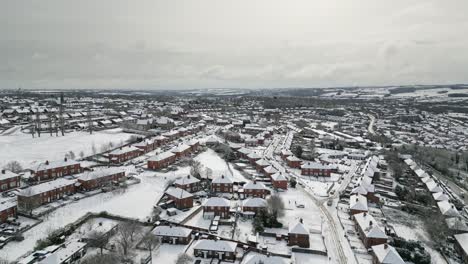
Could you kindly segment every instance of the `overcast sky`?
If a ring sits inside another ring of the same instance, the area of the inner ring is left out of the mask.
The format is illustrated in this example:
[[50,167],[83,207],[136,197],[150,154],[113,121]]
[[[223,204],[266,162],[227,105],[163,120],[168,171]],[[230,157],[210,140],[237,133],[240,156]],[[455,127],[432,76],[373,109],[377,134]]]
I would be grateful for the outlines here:
[[132,88],[136,89],[217,88],[322,87],[327,86],[451,83],[468,83],[468,0],[303,0],[193,0],[189,1],[169,0],[72,0],[6,0],[0,2],[0,88]]

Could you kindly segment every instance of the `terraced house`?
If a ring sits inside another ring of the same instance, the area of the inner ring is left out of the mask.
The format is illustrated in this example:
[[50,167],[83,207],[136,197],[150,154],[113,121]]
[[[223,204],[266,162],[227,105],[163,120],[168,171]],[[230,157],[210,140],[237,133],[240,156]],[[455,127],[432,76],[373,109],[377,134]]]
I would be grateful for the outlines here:
[[80,162],[73,160],[69,160],[66,158],[62,161],[57,161],[51,162],[47,161],[36,166],[30,169],[31,173],[32,171],[31,179],[35,181],[42,181],[49,180],[62,177],[67,175],[71,175],[81,173],[83,169],[81,167]]

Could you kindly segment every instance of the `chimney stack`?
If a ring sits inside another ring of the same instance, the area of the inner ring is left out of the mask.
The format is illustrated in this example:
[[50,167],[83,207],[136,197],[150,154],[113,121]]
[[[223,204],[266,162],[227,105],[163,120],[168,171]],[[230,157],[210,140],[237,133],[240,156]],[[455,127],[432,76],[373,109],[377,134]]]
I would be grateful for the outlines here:
[[302,225],[303,223],[303,219],[301,218],[300,217],[299,221]]
[[47,165],[49,165],[49,161],[47,159],[45,163]]
[[5,169],[2,169],[1,172],[3,174],[5,174]]
[[65,157],[64,159],[65,163],[67,161],[67,157]]
[[373,222],[371,221],[369,221],[369,226],[372,226],[373,224]]

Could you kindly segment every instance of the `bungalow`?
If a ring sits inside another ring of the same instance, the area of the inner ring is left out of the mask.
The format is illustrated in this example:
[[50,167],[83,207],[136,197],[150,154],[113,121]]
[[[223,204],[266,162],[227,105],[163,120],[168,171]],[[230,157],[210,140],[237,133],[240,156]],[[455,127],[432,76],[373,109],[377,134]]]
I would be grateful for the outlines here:
[[4,200],[0,202],[0,223],[7,221],[7,219],[12,217],[15,218],[16,218],[17,214],[17,201],[16,203],[15,199],[7,199],[9,200]]
[[300,221],[289,226],[288,237],[288,246],[297,246],[305,248],[309,248],[310,246],[309,237],[309,233],[304,226],[301,218]]
[[244,200],[242,204],[242,211],[244,215],[253,215],[257,214],[262,210],[266,209],[267,205],[267,203],[265,199],[261,198],[247,198],[249,199]]
[[265,198],[270,192],[265,186],[264,184],[256,181],[252,181],[254,182],[250,182],[244,185],[243,188],[244,197],[256,197]]
[[167,190],[165,194],[168,196],[168,199],[173,201],[177,209],[181,209],[192,208],[193,206],[193,195],[182,189],[178,188],[171,188]]
[[378,223],[373,217],[373,216],[367,213],[361,213],[353,215],[354,220],[356,223],[356,228],[358,233],[366,248],[369,248],[373,246],[387,243],[388,238],[384,230],[383,231],[379,225],[378,227]]
[[300,168],[301,166],[301,164],[302,160],[293,155],[289,155],[291,156],[286,157],[286,161],[288,166],[292,168]]
[[124,147],[121,147],[117,149],[112,151],[108,154],[109,162],[114,163],[121,163],[137,157],[141,155],[142,154],[142,150],[136,147],[132,146],[128,146]]
[[179,188],[191,193],[196,192],[200,190],[200,180],[190,175],[187,175],[187,176],[179,178],[175,180],[174,185]]
[[373,263],[374,264],[404,264],[406,263],[401,257],[394,247],[391,246],[386,243],[380,245],[374,246],[372,247]]
[[0,192],[8,191],[9,190],[20,187],[20,176],[17,174],[8,170],[2,169],[0,173]]
[[215,197],[211,197],[213,198],[208,198],[203,205],[203,217],[206,217],[210,218],[215,216],[219,216],[222,218],[229,218],[230,214],[229,209],[230,211],[230,205],[229,201],[223,198]]
[[63,161],[57,161],[51,162],[47,161],[36,166],[30,169],[32,173],[31,178],[36,181],[41,181],[53,179],[64,176],[69,175],[77,174],[82,172],[81,166],[79,162],[65,158]]
[[221,175],[221,176],[214,179],[213,180],[211,183],[211,188],[212,192],[215,192],[220,193],[218,192],[225,193],[232,193],[233,191],[233,185],[234,181],[229,177],[227,177],[223,175]]
[[75,188],[76,180],[70,180],[61,178],[56,180],[47,182],[26,188],[21,190],[18,194],[18,207],[25,210],[32,209],[39,206],[43,204],[49,203],[55,200],[60,199],[65,196],[75,193]]
[[335,165],[319,163],[315,162],[307,162],[301,166],[301,175],[312,176],[322,176],[330,177],[332,172],[336,172],[337,171],[337,167]]
[[350,196],[350,200],[349,205],[350,214],[352,215],[360,213],[368,212],[367,198],[364,196],[359,194],[355,194]]
[[175,162],[176,158],[175,154],[169,151],[167,151],[153,157],[149,158],[147,164],[148,168],[154,170],[164,168]]
[[287,179],[282,173],[278,172],[272,175],[271,176],[272,184],[274,188],[278,189],[282,189],[286,190],[288,185],[288,181]]
[[179,226],[175,226],[169,225],[171,226],[157,226],[157,227],[153,229],[152,233],[158,237],[160,237],[162,243],[177,244],[182,244],[186,245],[187,244],[191,241],[191,237],[192,231],[191,229]]
[[176,155],[176,159],[178,159],[184,157],[189,156],[191,152],[191,147],[189,145],[183,144],[177,147],[170,151]]
[[72,241],[64,244],[57,250],[51,254],[46,256],[45,258],[37,263],[42,264],[65,264],[76,263],[77,260],[83,257],[86,253],[86,243],[77,241]]
[[220,240],[211,240],[201,239],[194,247],[194,254],[196,257],[209,258],[213,258],[221,260],[229,260],[234,261],[236,258],[236,253],[237,243],[235,242]]
[[81,188],[87,191],[102,187],[111,184],[114,182],[116,183],[122,181],[125,177],[125,171],[119,168],[114,167],[108,168],[92,171],[88,171],[81,174],[76,177]]

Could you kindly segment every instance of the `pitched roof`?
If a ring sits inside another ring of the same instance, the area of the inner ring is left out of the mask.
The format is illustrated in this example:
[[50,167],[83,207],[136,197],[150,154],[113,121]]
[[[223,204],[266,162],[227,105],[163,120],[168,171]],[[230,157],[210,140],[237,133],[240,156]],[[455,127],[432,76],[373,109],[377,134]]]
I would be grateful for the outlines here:
[[251,181],[252,182],[249,182],[243,186],[243,189],[256,189],[258,190],[267,189],[264,184],[259,182],[255,182]]
[[191,234],[192,230],[188,228],[177,226],[157,226],[157,227],[153,229],[152,233],[158,236],[162,236],[181,237],[187,237]]
[[19,175],[11,171],[7,170],[1,170],[0,173],[0,180],[3,180],[11,178],[18,177]]
[[179,178],[175,180],[174,184],[180,185],[184,185],[197,183],[201,181],[200,180],[192,176],[188,175],[187,176]]
[[357,194],[358,195],[351,195],[350,198],[350,208],[351,210],[368,211],[367,199],[365,196]]
[[171,188],[166,191],[166,194],[171,196],[175,198],[182,199],[188,198],[194,196],[192,194],[182,189],[178,188]]
[[355,214],[354,217],[358,225],[364,233],[366,237],[371,238],[383,238],[387,239],[388,237],[378,224],[378,223],[374,218],[373,216],[367,213],[358,213],[360,214]]
[[242,205],[245,207],[266,207],[267,203],[265,199],[259,198],[249,198],[245,200],[244,200]]
[[219,184],[232,184],[234,181],[229,177],[222,175],[212,180],[212,183]]
[[208,199],[207,199],[203,205],[204,206],[206,207],[207,206],[226,207],[230,207],[230,205],[229,201],[223,198],[216,197],[212,197]]
[[289,227],[289,233],[292,234],[300,234],[309,235],[309,233],[306,229],[302,223],[298,222],[294,224],[291,224]]
[[404,260],[401,257],[395,249],[395,248],[389,245],[385,244],[380,244],[382,245],[372,246],[372,249],[379,263],[384,264],[405,264]]

